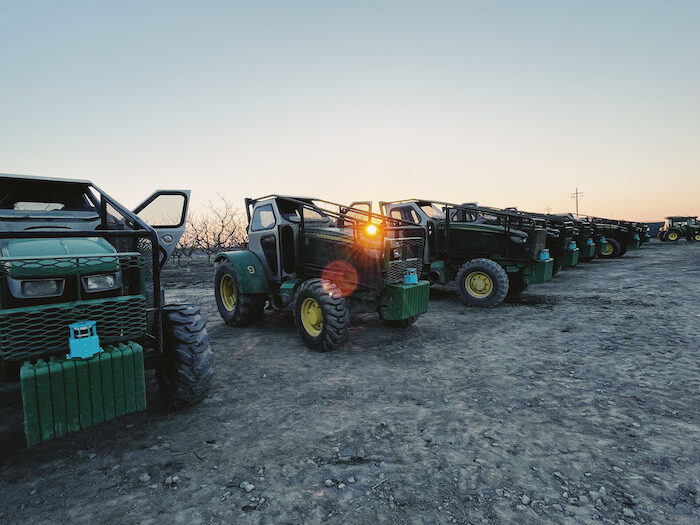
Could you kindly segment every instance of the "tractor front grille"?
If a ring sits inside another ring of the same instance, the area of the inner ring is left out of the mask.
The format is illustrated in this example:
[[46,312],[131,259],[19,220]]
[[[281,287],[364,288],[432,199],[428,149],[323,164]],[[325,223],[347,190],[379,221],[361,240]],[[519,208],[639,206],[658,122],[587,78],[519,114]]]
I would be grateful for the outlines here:
[[423,258],[424,242],[422,238],[412,238],[389,238],[385,239],[386,280],[389,284],[403,283],[406,271],[413,268],[420,279]]
[[9,309],[0,311],[0,354],[5,361],[22,361],[45,356],[67,354],[69,349],[69,324],[79,321],[96,321],[98,334],[101,344],[131,340],[138,340],[146,334],[146,300],[143,294],[136,296],[126,296],[77,302]]
[[539,258],[540,252],[545,248],[547,239],[547,229],[537,228],[528,231],[528,236],[526,245],[527,247],[527,254],[531,259],[535,259]]
[[[0,258],[0,291],[2,295],[2,304],[0,310],[0,356],[6,361],[21,361],[45,356],[66,354],[68,350],[69,324],[79,321],[96,321],[101,344],[129,340],[139,340],[145,336],[147,328],[147,308],[150,300],[152,305],[152,278],[147,275],[142,255],[138,251],[95,256],[51,256],[31,258]],[[45,298],[14,298],[8,289],[8,278],[23,280],[59,278],[65,283],[61,296]],[[115,274],[119,274],[120,286],[112,290],[88,293],[83,280],[87,276],[99,274]]]

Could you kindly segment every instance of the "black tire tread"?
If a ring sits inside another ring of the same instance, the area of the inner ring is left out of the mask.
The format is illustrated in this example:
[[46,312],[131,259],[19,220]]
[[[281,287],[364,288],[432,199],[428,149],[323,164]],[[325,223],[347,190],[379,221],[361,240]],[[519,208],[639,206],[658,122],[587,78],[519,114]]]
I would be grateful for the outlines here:
[[[509,287],[508,276],[504,269],[496,262],[492,260],[484,258],[478,258],[469,261],[464,264],[457,273],[457,278],[458,292],[462,303],[468,306],[485,307],[492,307],[501,303],[507,295]],[[494,293],[484,300],[474,299],[467,291],[464,286],[464,281],[466,274],[476,269],[479,269],[490,275],[495,285]]]
[[[309,279],[300,285],[296,295],[294,310],[295,325],[300,336],[307,346],[321,352],[331,351],[347,339],[349,324],[349,310],[339,288],[333,284],[317,279]],[[323,329],[319,337],[313,338],[304,330],[300,317],[300,308],[302,300],[309,297],[314,298],[318,303],[323,315]]]
[[204,399],[210,390],[213,379],[213,354],[210,344],[210,338],[206,328],[207,320],[201,314],[199,308],[188,305],[166,305],[163,309],[163,327],[164,361],[157,371],[162,399],[168,408],[181,408],[195,404]]
[[[267,296],[266,294],[242,294],[240,291],[240,286],[237,274],[233,265],[229,262],[222,262],[217,267],[215,275],[215,295],[218,309],[221,316],[225,323],[229,326],[239,327],[246,326],[253,324],[263,316],[265,303]],[[224,308],[220,297],[219,286],[220,282],[224,275],[230,275],[236,288],[237,296],[236,305],[232,313]]]

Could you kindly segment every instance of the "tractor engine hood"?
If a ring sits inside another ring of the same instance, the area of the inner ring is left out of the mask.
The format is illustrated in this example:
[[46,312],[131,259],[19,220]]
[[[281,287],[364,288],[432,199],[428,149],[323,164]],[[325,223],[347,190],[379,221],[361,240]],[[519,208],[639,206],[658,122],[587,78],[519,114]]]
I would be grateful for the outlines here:
[[14,263],[10,261],[7,270],[10,277],[48,277],[74,275],[80,260],[63,257],[94,257],[107,256],[104,260],[93,261],[90,265],[89,273],[98,273],[108,271],[115,271],[119,269],[119,261],[115,258],[108,257],[117,253],[114,247],[103,238],[62,238],[31,239],[8,239],[0,244],[0,255],[4,258],[18,258],[28,260],[42,258],[41,264],[18,261]]

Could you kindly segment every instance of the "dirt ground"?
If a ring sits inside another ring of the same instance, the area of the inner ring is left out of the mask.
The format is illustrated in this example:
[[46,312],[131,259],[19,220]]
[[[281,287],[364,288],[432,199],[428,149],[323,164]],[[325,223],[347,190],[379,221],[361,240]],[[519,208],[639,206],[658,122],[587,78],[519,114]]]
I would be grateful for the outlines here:
[[653,523],[698,524],[700,516],[700,244],[653,242],[619,260],[595,261],[564,270],[549,283],[532,287],[516,302],[485,310],[462,307],[451,288],[433,287],[429,312],[408,329],[391,328],[372,315],[353,316],[349,343],[332,353],[317,354],[300,345],[289,314],[270,313],[257,326],[241,329],[225,327],[215,310],[211,268],[168,269],[169,300],[197,302],[208,317],[217,369],[214,389],[204,404],[179,412],[166,412],[158,402],[156,381],[150,376],[148,410],[29,450],[24,449],[19,406],[3,406],[0,427],[0,522],[247,523]]

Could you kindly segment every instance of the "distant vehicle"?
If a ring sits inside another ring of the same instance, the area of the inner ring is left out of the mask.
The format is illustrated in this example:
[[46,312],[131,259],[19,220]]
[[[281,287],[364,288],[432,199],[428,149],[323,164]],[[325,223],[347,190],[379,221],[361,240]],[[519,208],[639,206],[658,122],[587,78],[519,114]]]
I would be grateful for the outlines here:
[[684,237],[689,241],[700,241],[700,224],[697,219],[697,216],[670,216],[666,218],[664,225],[659,231],[658,238],[663,241],[669,241],[674,242]]

